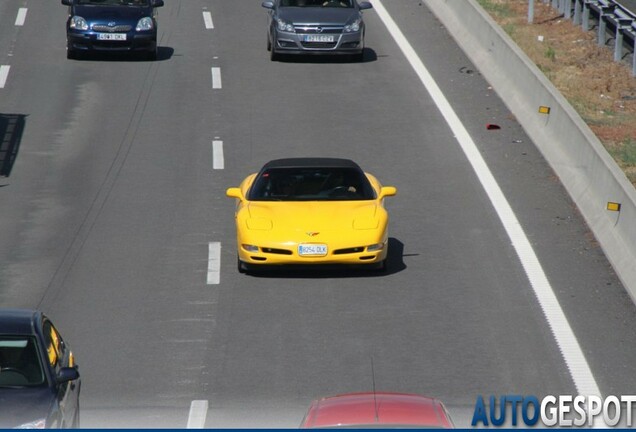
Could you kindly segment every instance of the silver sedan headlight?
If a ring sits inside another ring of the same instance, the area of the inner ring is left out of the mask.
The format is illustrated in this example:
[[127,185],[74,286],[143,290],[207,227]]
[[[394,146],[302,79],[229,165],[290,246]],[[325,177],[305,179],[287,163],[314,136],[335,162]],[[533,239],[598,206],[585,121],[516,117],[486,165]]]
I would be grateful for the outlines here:
[[363,19],[359,18],[349,24],[345,25],[344,29],[343,29],[345,33],[354,32],[358,32],[360,29],[362,20]]
[[70,25],[69,25],[71,29],[81,30],[83,31],[88,30],[88,25],[86,21],[83,17],[77,16],[73,16],[70,21]]
[[136,31],[148,31],[153,29],[154,25],[153,21],[151,17],[142,17],[138,22],[136,27]]
[[295,31],[293,24],[285,22],[284,20],[278,18],[277,23],[277,27],[279,31],[290,32],[294,33]]

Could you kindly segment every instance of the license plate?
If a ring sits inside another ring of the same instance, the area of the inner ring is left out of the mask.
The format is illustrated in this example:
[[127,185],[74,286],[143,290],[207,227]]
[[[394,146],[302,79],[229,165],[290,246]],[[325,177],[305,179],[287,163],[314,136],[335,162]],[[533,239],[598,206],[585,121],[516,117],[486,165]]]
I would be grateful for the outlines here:
[[304,40],[306,42],[324,42],[328,43],[330,42],[334,42],[334,35],[329,35],[315,34],[317,35],[311,34],[313,35],[305,35]]
[[323,256],[327,254],[327,245],[323,244],[300,244],[298,247],[298,252],[300,256]]
[[97,35],[97,39],[100,40],[110,40],[121,41],[125,41],[127,36],[125,33],[98,33]]

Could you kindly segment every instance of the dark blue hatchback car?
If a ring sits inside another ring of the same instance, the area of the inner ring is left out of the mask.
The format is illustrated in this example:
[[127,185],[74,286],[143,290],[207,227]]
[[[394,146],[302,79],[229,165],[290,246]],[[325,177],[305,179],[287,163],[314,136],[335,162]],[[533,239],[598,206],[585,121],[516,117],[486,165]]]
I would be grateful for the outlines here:
[[78,370],[73,354],[51,321],[39,311],[15,309],[0,309],[0,429],[15,428],[29,429],[50,428],[76,428],[80,427],[79,397],[81,384]]
[[67,32],[67,58],[73,59],[84,53],[92,52],[141,53],[148,59],[153,60],[157,59],[157,31],[156,8],[164,5],[164,0],[61,0],[62,4],[69,6],[69,14],[66,26]]

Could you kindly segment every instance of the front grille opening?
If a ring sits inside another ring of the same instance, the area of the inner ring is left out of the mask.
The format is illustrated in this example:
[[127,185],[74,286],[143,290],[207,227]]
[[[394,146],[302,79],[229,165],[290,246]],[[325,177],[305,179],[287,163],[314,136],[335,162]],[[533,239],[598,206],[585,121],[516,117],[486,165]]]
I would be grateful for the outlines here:
[[296,33],[313,34],[340,34],[344,31],[342,26],[325,27],[319,26],[321,27],[315,26],[295,26]]
[[307,48],[328,49],[334,49],[337,44],[337,42],[302,42],[303,47]]
[[333,254],[335,255],[339,255],[356,253],[360,253],[364,251],[364,247],[354,247],[350,248],[340,249],[334,251]]
[[258,261],[266,261],[266,258],[264,257],[254,256],[249,257],[253,260]]
[[287,250],[283,249],[271,248],[262,248],[262,252],[265,253],[275,254],[286,255],[291,255],[293,254],[292,251]]
[[101,25],[97,24],[92,26],[93,31],[104,32],[111,32],[109,33],[118,32],[127,32],[131,30],[133,26],[127,25],[119,25],[113,26]]

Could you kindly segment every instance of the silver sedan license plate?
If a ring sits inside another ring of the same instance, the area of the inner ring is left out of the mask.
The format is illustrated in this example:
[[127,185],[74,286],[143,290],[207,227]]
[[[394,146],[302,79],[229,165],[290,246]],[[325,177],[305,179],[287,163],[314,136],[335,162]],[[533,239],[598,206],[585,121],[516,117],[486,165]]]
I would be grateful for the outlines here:
[[312,34],[310,35],[305,35],[304,41],[307,42],[325,42],[327,43],[334,42],[334,35]]
[[98,33],[97,35],[97,39],[100,40],[108,40],[121,41],[125,41],[127,35],[124,33]]
[[325,256],[327,253],[327,245],[323,244],[300,244],[298,247],[298,254],[301,256]]

